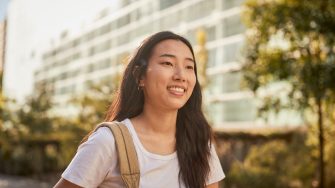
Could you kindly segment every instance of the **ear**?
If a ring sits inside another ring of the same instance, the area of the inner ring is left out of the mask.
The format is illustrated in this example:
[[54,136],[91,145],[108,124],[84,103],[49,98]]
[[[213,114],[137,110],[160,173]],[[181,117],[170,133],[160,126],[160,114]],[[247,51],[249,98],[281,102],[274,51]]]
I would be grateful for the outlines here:
[[139,80],[139,73],[140,75],[139,67],[140,66],[136,65],[133,70],[132,73],[133,77],[136,79],[136,83],[139,84],[141,79],[143,78],[140,78]]
[[145,61],[143,60],[141,60],[139,64],[141,65],[135,65],[135,66],[132,72],[133,75],[136,80],[136,83],[139,85],[143,85],[143,83],[144,85],[143,80],[145,76],[146,75],[142,73],[141,77],[140,75],[141,73],[141,69],[143,72],[143,68],[141,68],[145,66]]
[[144,81],[143,76],[139,81],[138,83],[140,87],[143,87],[144,85]]

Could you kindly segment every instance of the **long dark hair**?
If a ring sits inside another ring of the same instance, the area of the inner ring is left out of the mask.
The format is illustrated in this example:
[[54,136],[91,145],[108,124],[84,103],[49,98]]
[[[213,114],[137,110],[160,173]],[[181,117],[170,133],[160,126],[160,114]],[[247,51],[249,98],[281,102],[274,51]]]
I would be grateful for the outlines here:
[[[179,180],[182,179],[186,187],[191,188],[202,188],[206,186],[206,182],[209,174],[210,169],[209,164],[210,148],[212,140],[212,134],[210,126],[204,116],[202,109],[202,98],[201,89],[197,78],[196,83],[193,92],[191,96],[184,106],[178,110],[176,130],[176,147],[180,170],[179,175]],[[168,31],[163,31],[155,34],[144,40],[137,50],[135,54],[131,57],[124,73],[120,87],[114,100],[107,113],[105,121],[121,121],[127,118],[131,118],[137,116],[143,111],[144,101],[144,95],[142,90],[138,89],[140,79],[146,72],[149,58],[150,58],[153,48],[160,42],[164,40],[171,39],[178,40],[187,45],[195,59],[192,47],[188,40],[181,36]],[[195,67],[195,73],[197,77],[196,65]]]

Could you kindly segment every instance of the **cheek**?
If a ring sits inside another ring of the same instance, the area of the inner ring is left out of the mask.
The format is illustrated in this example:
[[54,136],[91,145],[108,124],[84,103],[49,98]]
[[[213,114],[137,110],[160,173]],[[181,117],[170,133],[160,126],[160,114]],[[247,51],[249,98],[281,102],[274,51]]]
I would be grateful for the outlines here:
[[169,80],[169,75],[168,71],[162,71],[158,68],[153,68],[148,71],[146,76],[145,83],[148,88],[148,89],[153,90],[156,92],[160,91],[162,88],[166,86]]
[[192,89],[191,92],[192,90],[191,94],[193,92],[196,82],[196,76],[194,74],[190,77],[189,82],[190,87],[191,86]]

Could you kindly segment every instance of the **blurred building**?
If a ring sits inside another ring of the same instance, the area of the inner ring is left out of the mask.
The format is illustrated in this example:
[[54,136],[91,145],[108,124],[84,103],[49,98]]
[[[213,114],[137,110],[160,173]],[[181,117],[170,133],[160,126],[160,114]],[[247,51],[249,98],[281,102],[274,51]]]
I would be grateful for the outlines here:
[[0,72],[4,71],[3,70],[3,68],[5,60],[5,54],[6,38],[6,26],[7,22],[5,18],[4,20],[0,22]]
[[51,87],[54,99],[60,109],[68,108],[68,101],[72,96],[84,93],[90,84],[105,81],[113,81],[114,77],[123,67],[122,61],[137,47],[144,38],[157,31],[170,30],[184,36],[190,40],[192,44],[196,46],[196,33],[200,27],[204,30],[207,37],[206,48],[208,52],[208,65],[207,72],[209,83],[205,93],[206,110],[214,126],[228,125],[237,126],[249,125],[255,120],[256,111],[252,97],[250,93],[240,90],[241,75],[240,70],[241,49],[244,39],[243,33],[245,29],[240,21],[241,5],[245,0],[140,0],[136,1],[126,0],[121,3],[121,7],[116,11],[111,12],[107,9],[101,11],[99,18],[88,27],[75,35],[68,37],[67,31],[63,32],[60,40],[55,42],[43,55],[43,64],[35,73],[35,86],[45,83]]

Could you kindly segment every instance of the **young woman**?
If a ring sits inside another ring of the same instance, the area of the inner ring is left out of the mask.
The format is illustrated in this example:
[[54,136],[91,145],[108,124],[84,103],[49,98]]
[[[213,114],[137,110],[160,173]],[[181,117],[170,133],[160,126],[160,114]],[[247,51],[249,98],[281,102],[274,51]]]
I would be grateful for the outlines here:
[[[118,95],[111,106],[105,121],[118,121],[124,123],[131,134],[138,158],[140,169],[140,188],[175,188],[179,187],[192,188],[218,188],[218,182],[224,178],[224,174],[212,142],[212,134],[211,129],[201,109],[202,99],[200,87],[197,77],[196,64],[192,47],[186,39],[171,32],[165,31],[154,34],[142,43],[135,54],[131,59],[125,71]],[[55,188],[68,187],[124,187],[120,174],[118,163],[114,137],[108,128],[102,127],[90,135],[89,139],[80,146],[77,153],[70,164],[64,172],[60,181],[56,184]]]

